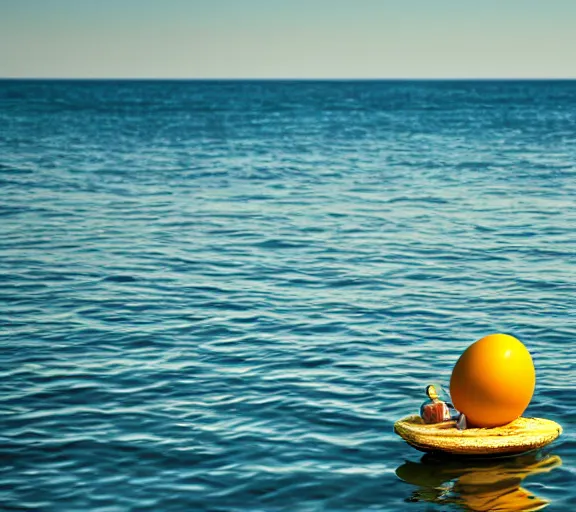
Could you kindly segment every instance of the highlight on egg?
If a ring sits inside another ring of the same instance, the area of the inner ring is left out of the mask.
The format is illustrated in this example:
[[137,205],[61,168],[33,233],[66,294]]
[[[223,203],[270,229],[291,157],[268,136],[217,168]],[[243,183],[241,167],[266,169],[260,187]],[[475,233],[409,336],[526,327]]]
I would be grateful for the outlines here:
[[536,380],[535,370],[531,355],[524,345],[515,337],[505,334],[491,334],[477,341],[468,347],[458,360],[452,372],[450,383],[450,392],[455,409],[465,414],[469,427],[497,427],[511,422],[523,414],[532,399]]

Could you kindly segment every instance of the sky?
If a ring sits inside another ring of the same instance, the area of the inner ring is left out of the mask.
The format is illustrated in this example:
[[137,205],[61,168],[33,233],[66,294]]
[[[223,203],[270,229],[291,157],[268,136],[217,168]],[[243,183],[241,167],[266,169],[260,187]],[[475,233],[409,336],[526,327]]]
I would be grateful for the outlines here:
[[576,0],[198,0],[0,0],[0,77],[75,78],[576,78]]

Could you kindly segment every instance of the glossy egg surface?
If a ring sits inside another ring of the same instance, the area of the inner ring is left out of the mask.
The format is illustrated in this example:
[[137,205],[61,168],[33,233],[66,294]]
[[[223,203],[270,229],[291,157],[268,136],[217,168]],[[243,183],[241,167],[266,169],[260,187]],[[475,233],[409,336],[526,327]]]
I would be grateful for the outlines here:
[[458,410],[466,415],[468,425],[472,427],[492,427],[504,425],[521,416],[531,401],[535,386],[535,370],[531,355],[523,344],[513,336],[502,334],[492,334],[477,341],[467,348],[457,362],[453,370],[450,382],[450,391],[453,403]]

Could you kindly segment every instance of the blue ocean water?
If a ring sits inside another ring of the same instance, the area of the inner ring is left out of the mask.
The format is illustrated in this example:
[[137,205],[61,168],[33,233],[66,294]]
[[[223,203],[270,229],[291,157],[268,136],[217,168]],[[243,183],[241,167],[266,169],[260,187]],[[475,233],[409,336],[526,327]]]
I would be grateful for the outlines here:
[[[566,511],[576,504],[576,201],[576,82],[504,82],[76,81],[1,81],[0,86],[0,500],[2,510],[100,511],[535,510]],[[413,450],[391,431],[394,420],[417,411],[429,382],[448,382],[453,363],[468,344],[493,331],[512,334],[526,343],[535,361],[538,385],[527,415],[547,417],[563,424],[564,436],[543,451],[509,459],[486,461],[437,460]]]

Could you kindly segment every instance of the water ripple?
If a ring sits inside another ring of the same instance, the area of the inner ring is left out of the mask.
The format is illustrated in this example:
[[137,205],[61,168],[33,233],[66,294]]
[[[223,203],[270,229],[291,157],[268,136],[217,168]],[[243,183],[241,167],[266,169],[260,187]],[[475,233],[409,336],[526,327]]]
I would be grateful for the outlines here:
[[[566,511],[576,498],[572,484],[576,471],[576,370],[576,284],[574,127],[576,94],[575,82],[444,83],[406,82],[168,82],[28,82],[0,81],[0,305],[0,459],[0,499],[5,510],[203,510],[226,511],[261,510],[487,510],[490,502],[508,510],[536,505]],[[538,383],[528,414],[547,417],[563,424],[566,433],[547,451],[506,460],[474,463],[423,458],[392,434],[393,421],[418,409],[426,383],[447,380],[457,356],[473,340],[497,330],[514,334],[528,345],[536,362]]]

